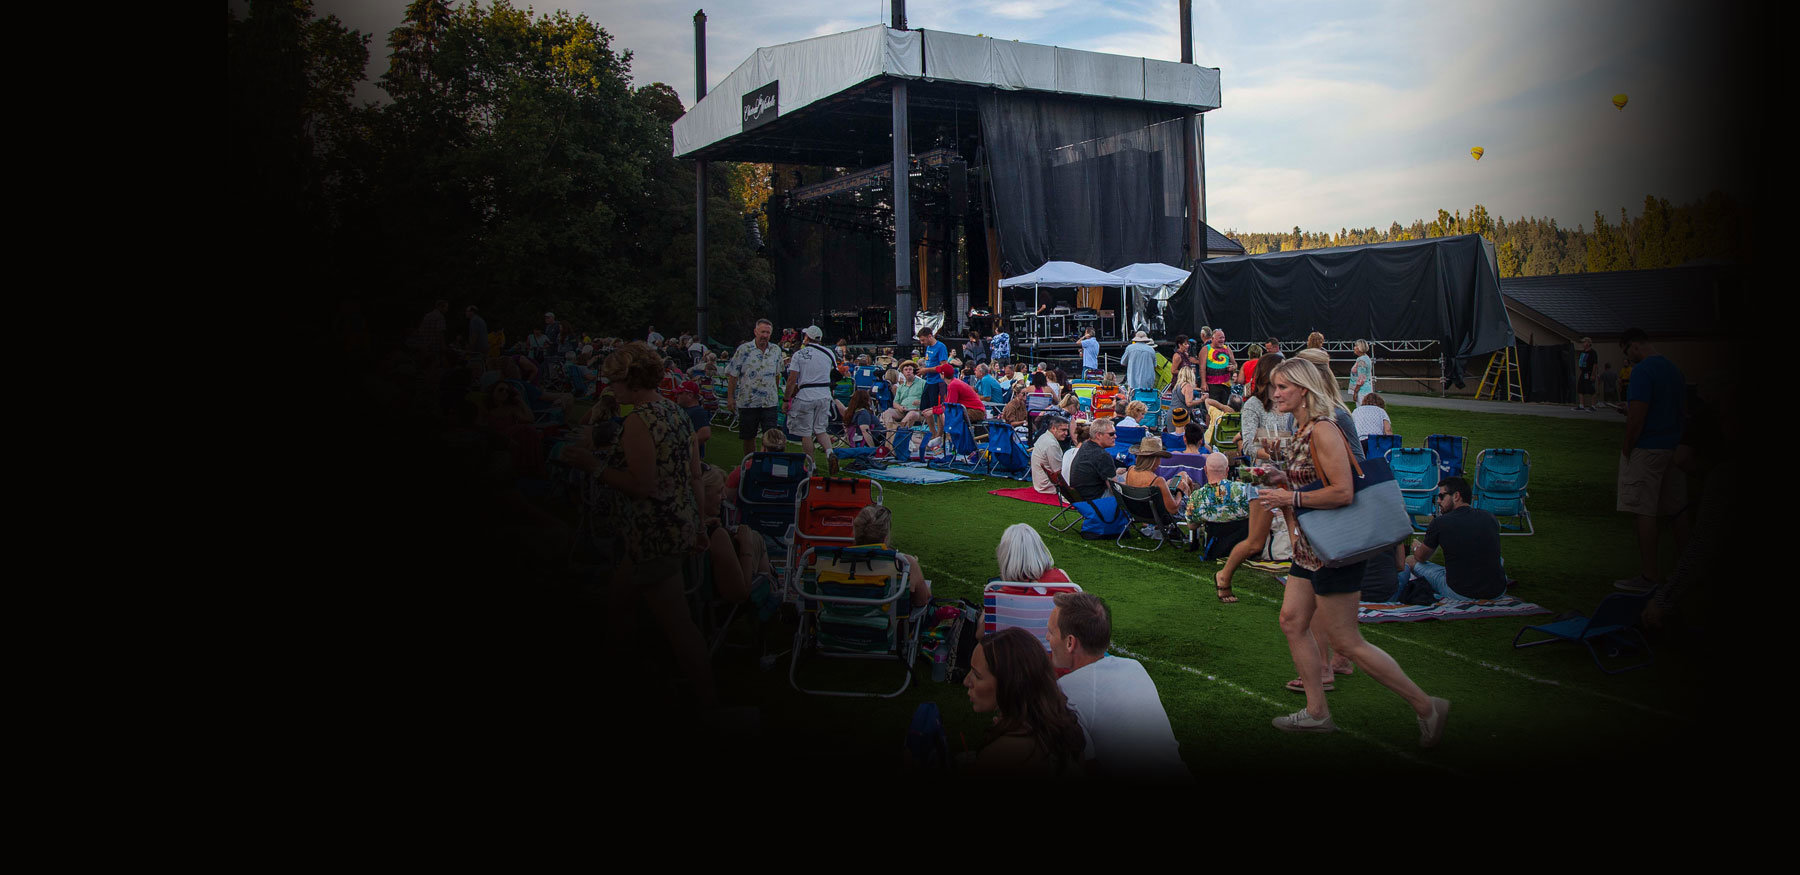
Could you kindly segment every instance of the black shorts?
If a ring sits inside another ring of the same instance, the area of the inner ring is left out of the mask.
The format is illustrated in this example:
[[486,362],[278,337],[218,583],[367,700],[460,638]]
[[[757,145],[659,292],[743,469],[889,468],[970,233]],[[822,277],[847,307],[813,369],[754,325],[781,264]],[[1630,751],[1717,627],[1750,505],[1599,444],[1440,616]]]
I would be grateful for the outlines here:
[[924,387],[920,410],[927,410],[939,406],[942,402],[945,391],[945,384],[941,382],[932,383],[928,381]]
[[1316,595],[1360,593],[1368,562],[1364,561],[1341,567],[1324,567],[1312,572],[1296,564],[1290,565],[1289,576],[1310,581]]
[[737,411],[740,419],[739,426],[740,438],[745,441],[754,441],[765,431],[776,428],[778,424],[778,407],[748,408],[740,407]]
[[1229,383],[1207,384],[1207,393],[1214,400],[1222,404],[1229,404],[1231,396],[1231,387]]
[[1578,394],[1595,394],[1596,388],[1594,379],[1590,376],[1581,376],[1578,381]]

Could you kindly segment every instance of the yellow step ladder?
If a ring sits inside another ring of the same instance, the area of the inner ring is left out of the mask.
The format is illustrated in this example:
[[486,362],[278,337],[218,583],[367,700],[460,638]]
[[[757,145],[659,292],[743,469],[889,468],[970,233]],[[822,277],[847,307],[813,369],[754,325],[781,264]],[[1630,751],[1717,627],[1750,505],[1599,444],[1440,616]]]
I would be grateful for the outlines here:
[[1508,346],[1492,354],[1476,395],[1476,399],[1498,400],[1497,396],[1502,380],[1506,386],[1507,396],[1505,400],[1521,402],[1525,400],[1522,392],[1519,366],[1515,358],[1515,347]]

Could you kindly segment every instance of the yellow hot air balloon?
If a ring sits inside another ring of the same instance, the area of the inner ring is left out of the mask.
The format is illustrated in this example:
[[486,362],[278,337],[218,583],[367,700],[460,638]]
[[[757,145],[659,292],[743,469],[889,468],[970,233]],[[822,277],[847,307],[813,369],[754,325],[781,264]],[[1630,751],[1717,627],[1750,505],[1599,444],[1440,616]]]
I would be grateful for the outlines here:
[[1485,151],[1483,147],[1478,146],[1471,148],[1470,153],[1475,160],[1479,161],[1483,156]]
[[1628,101],[1628,96],[1624,93],[1620,93],[1613,96],[1612,103],[1618,110],[1622,111],[1625,107]]

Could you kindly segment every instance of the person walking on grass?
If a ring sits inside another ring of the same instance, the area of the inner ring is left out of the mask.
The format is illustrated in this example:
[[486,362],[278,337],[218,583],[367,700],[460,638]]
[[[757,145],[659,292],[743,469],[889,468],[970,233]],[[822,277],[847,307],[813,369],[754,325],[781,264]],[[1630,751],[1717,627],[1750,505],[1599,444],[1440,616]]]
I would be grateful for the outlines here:
[[[1301,508],[1333,508],[1348,505],[1353,499],[1351,439],[1335,424],[1334,410],[1342,407],[1336,392],[1313,363],[1293,358],[1276,367],[1270,381],[1277,412],[1294,414],[1298,426],[1286,472],[1289,488],[1274,486],[1261,490],[1255,500],[1265,509],[1283,513],[1292,534],[1293,558],[1279,619],[1306,697],[1306,708],[1274,720],[1273,725],[1282,731],[1323,733],[1337,731],[1324,691],[1322,653],[1313,631],[1315,624],[1324,634],[1325,643],[1360,666],[1371,677],[1406,700],[1418,717],[1421,747],[1432,748],[1441,740],[1451,702],[1426,694],[1387,653],[1361,637],[1357,613],[1367,561],[1336,567],[1327,566],[1312,548],[1294,515]],[[1295,491],[1319,482],[1322,488]]]

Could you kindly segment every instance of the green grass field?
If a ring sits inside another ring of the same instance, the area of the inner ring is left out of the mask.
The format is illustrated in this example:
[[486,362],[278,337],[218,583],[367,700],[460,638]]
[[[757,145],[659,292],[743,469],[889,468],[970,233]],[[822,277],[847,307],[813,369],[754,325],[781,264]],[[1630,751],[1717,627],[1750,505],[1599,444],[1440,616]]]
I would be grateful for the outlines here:
[[[1653,667],[1617,676],[1602,675],[1579,645],[1562,644],[1515,652],[1509,644],[1519,627],[1548,617],[1363,625],[1364,637],[1392,655],[1423,688],[1454,703],[1445,741],[1434,751],[1419,751],[1415,718],[1403,701],[1362,673],[1340,679],[1330,698],[1339,734],[1289,736],[1270,727],[1270,719],[1303,706],[1303,698],[1283,687],[1296,674],[1277,622],[1281,583],[1247,566],[1236,577],[1237,604],[1217,602],[1210,579],[1219,565],[1173,547],[1142,554],[1047,528],[1054,508],[986,494],[1013,483],[979,478],[934,487],[885,484],[885,503],[894,510],[894,546],[918,556],[937,594],[980,601],[981,587],[997,570],[993,551],[1003,528],[1021,521],[1035,526],[1072,580],[1105,598],[1114,614],[1114,652],[1142,660],[1158,686],[1188,764],[1195,774],[1319,769],[1380,772],[1398,770],[1494,776],[1555,763],[1632,757],[1681,740],[1693,726],[1700,686],[1694,646],[1660,646]],[[1461,434],[1469,439],[1469,467],[1482,447],[1521,447],[1534,461],[1530,501],[1538,534],[1501,539],[1508,572],[1521,582],[1512,594],[1553,611],[1592,610],[1636,564],[1630,518],[1613,510],[1615,466],[1623,424],[1395,407],[1395,427],[1413,447],[1431,433]],[[764,731],[821,761],[893,758],[901,743],[911,712],[923,700],[940,704],[955,750],[980,744],[985,719],[971,712],[962,687],[929,680],[929,666],[921,659],[912,688],[896,699],[848,699],[802,695],[788,686],[786,658],[765,672],[748,651],[727,649],[717,663],[726,702],[762,708]],[[708,447],[709,462],[729,467],[741,458],[735,435],[719,435]],[[877,684],[899,679],[896,665],[861,665]],[[793,631],[786,625],[766,631],[772,641]]]

